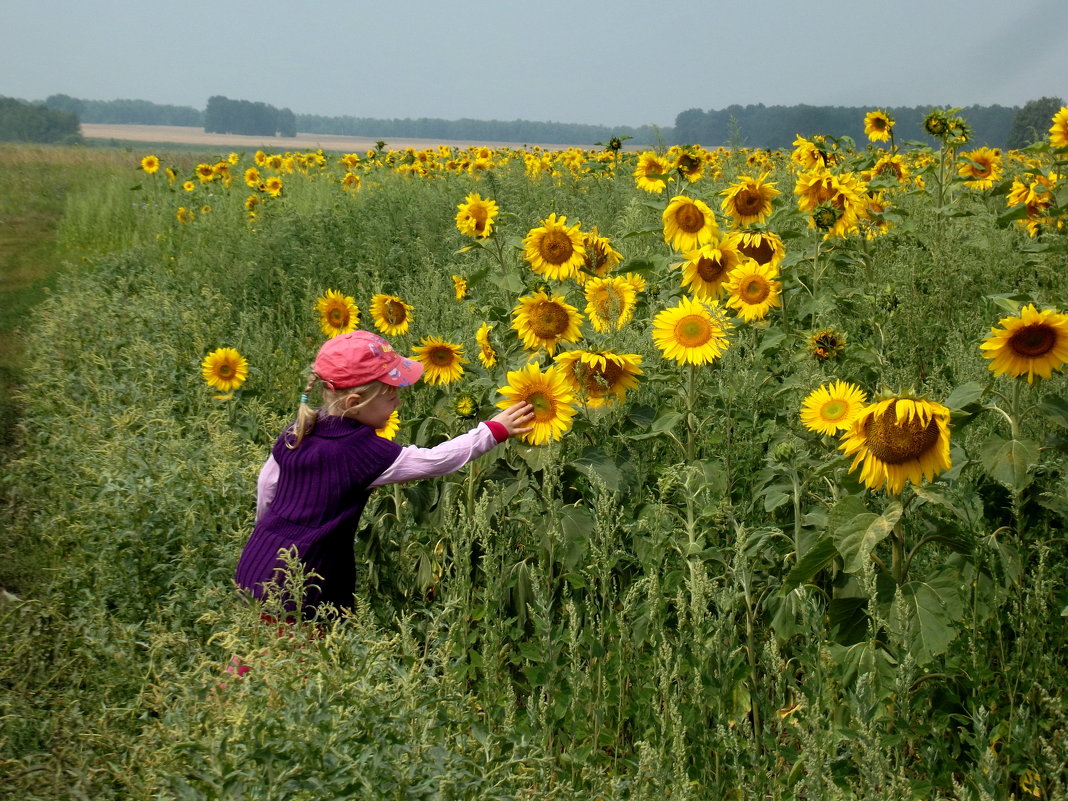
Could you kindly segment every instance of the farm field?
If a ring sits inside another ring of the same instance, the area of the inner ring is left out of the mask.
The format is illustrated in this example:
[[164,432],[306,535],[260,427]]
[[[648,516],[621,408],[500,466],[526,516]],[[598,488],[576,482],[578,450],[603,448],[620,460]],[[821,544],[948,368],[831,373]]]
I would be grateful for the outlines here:
[[[4,538],[0,571],[0,796],[24,799],[752,799],[1060,799],[1068,793],[1066,720],[1068,313],[1068,110],[1054,118],[1048,141],[1010,153],[969,146],[967,120],[933,110],[922,131],[901,132],[873,111],[868,142],[802,137],[784,152],[671,147],[660,152],[402,144],[352,146],[187,142],[179,149],[3,148],[0,157],[48,216],[33,263],[5,261],[5,292],[27,292],[9,331],[19,342],[8,453],[0,463]],[[536,428],[450,476],[377,490],[360,521],[356,612],[285,625],[279,599],[252,605],[233,586],[234,565],[253,525],[257,474],[275,438],[293,419],[312,358],[325,339],[356,327],[377,331],[428,368],[384,436],[427,447],[466,430],[515,396],[532,401]],[[32,218],[8,197],[4,220]]]

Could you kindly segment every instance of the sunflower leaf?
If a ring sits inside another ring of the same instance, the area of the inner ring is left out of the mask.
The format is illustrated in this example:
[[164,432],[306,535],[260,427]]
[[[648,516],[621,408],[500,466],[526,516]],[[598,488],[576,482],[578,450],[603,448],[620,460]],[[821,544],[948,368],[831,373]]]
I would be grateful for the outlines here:
[[823,569],[831,564],[838,555],[838,551],[833,538],[825,537],[816,542],[796,563],[784,580],[780,592],[786,594],[809,581]]
[[1068,400],[1061,397],[1049,397],[1039,405],[1040,412],[1050,421],[1059,426],[1068,428]]
[[900,503],[892,502],[881,515],[865,512],[856,515],[850,520],[832,530],[837,549],[846,562],[844,568],[847,573],[855,573],[860,571],[869,558],[876,545],[888,536],[901,516],[902,508]]
[[913,581],[903,585],[901,589],[908,620],[911,625],[912,644],[909,652],[918,665],[926,664],[935,656],[944,652],[958,633],[951,621],[951,607],[959,605],[959,601],[953,596],[960,591],[948,582],[925,582]]
[[1032,477],[1031,469],[1038,463],[1039,447],[1034,441],[1014,439],[1007,440],[995,434],[986,443],[981,450],[980,459],[984,469],[988,475],[1012,491],[1020,492],[1030,484]]

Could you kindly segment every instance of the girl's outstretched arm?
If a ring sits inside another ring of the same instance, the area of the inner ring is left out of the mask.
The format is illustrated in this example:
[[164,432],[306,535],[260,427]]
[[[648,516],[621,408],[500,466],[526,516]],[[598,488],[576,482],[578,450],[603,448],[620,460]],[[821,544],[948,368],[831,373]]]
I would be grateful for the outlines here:
[[534,416],[533,406],[525,401],[521,401],[492,417],[490,422],[495,422],[504,426],[510,437],[525,434],[532,430],[532,423]]

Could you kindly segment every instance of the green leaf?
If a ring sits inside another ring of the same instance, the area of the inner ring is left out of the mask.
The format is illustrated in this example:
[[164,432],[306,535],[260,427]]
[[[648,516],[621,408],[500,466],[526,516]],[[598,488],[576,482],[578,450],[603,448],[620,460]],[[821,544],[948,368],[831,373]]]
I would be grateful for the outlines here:
[[901,516],[902,508],[900,502],[892,502],[881,515],[866,512],[857,515],[834,532],[837,548],[845,561],[844,569],[848,573],[858,573],[867,561],[876,545],[888,536]]
[[901,591],[911,626],[912,638],[910,652],[918,665],[926,664],[934,657],[944,652],[958,633],[952,622],[946,599],[942,595],[948,590],[944,583],[940,585],[918,581],[912,581],[902,585]]
[[1032,478],[1031,470],[1038,463],[1039,447],[1034,441],[1013,439],[1007,440],[994,434],[981,449],[980,458],[984,469],[988,475],[1012,491],[1019,492],[1028,486]]
[[668,411],[663,413],[653,421],[648,430],[640,433],[627,435],[629,439],[638,440],[642,440],[652,438],[671,431],[685,416],[681,413],[672,411]]
[[607,488],[613,492],[618,491],[621,477],[621,471],[614,461],[599,448],[591,446],[584,449],[581,455],[572,462],[575,467],[590,477],[597,475]]
[[958,412],[965,411],[968,407],[978,403],[983,394],[983,386],[977,382],[967,382],[955,388],[945,400],[944,405],[952,412]]
[[817,541],[797,562],[786,577],[783,584],[781,592],[786,593],[809,581],[820,571],[831,564],[839,554],[834,541],[829,537],[824,537]]
[[1068,400],[1058,396],[1046,398],[1039,406],[1039,411],[1049,420],[1055,424],[1068,429]]

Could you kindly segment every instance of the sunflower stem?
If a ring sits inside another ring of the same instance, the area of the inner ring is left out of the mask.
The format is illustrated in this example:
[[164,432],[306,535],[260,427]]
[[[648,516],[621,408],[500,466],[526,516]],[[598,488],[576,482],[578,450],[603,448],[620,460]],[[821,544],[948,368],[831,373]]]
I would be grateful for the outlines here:
[[695,441],[694,418],[696,375],[697,365],[690,363],[687,375],[686,401],[687,419],[687,426],[686,457],[687,463],[692,463],[695,458]]
[[903,584],[907,573],[908,563],[906,557],[905,536],[903,522],[900,518],[895,524],[891,533],[892,547],[892,557],[891,570],[894,581],[899,585]]

